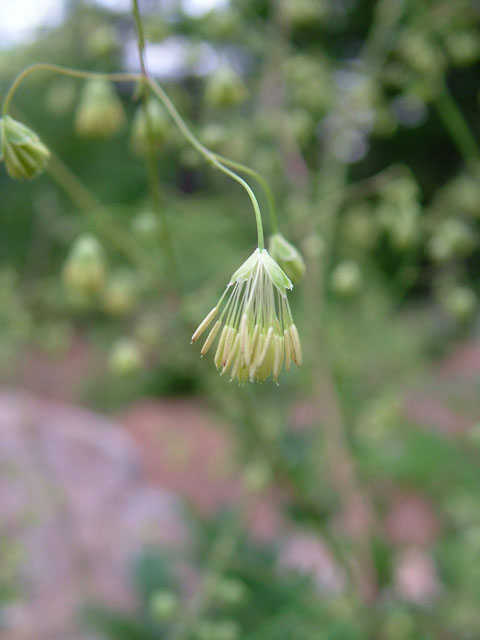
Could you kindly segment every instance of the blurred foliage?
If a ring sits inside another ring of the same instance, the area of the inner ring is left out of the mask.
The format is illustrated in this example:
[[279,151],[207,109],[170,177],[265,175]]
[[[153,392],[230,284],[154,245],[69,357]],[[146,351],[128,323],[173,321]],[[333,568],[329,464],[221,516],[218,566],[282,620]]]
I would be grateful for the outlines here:
[[[441,537],[428,551],[434,562],[440,589],[429,601],[413,603],[396,591],[393,575],[398,550],[379,526],[368,542],[378,587],[374,599],[366,604],[350,575],[342,594],[323,594],[311,580],[282,568],[276,548],[258,549],[243,536],[221,568],[222,594],[213,596],[184,638],[228,640],[473,639],[480,635],[478,556],[480,535],[478,441],[427,430],[404,416],[405,391],[420,386],[431,364],[459,337],[474,336],[478,309],[480,174],[478,79],[480,72],[480,12],[474,0],[236,0],[197,18],[181,11],[181,3],[142,2],[153,75],[169,47],[176,47],[175,69],[159,76],[176,105],[208,148],[259,170],[275,190],[282,233],[303,251],[307,267],[306,283],[296,286],[291,300],[308,360],[302,370],[281,378],[281,393],[275,385],[231,386],[188,343],[191,333],[253,246],[254,226],[247,198],[193,152],[155,104],[157,167],[162,200],[159,210],[148,190],[142,115],[131,83],[119,83],[113,99],[116,124],[102,141],[80,136],[78,107],[86,108],[83,82],[41,71],[31,75],[16,93],[12,115],[33,128],[54,153],[50,174],[20,186],[1,171],[0,300],[0,360],[3,381],[13,383],[23,352],[35,347],[60,358],[80,333],[102,355],[106,368],[85,382],[84,401],[109,411],[143,395],[199,394],[229,421],[250,488],[272,484],[286,491],[285,512],[292,521],[328,541],[341,565],[352,551],[352,535],[335,525],[343,498],[331,478],[326,412],[314,417],[306,430],[293,429],[292,412],[300,404],[316,403],[323,366],[329,371],[342,408],[345,442],[360,481],[379,520],[385,515],[384,487],[420,490],[434,502],[443,526]],[[103,10],[90,3],[71,2],[63,25],[38,33],[35,43],[0,52],[0,85],[4,94],[15,73],[36,60],[96,71],[115,71],[136,66],[134,25],[128,13]],[[171,638],[191,600],[178,581],[174,559],[153,551],[136,566],[139,609],[133,616],[92,607],[86,618],[107,637],[128,640]],[[192,525],[192,565],[209,576],[206,548],[224,526],[220,520]],[[0,601],[16,592],[8,568],[0,573]],[[167,227],[172,237],[177,277],[162,246]],[[225,593],[243,594],[232,604]]]

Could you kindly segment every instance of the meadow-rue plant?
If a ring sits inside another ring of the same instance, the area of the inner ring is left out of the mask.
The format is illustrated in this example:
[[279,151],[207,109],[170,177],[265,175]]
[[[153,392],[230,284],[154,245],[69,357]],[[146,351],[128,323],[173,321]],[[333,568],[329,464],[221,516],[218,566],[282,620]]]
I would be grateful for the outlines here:
[[[34,70],[46,70],[86,80],[75,118],[77,132],[84,135],[103,137],[113,134],[124,124],[124,110],[113,86],[113,81],[141,82],[143,104],[135,116],[132,132],[133,146],[146,154],[152,194],[157,206],[159,202],[158,186],[155,174],[155,149],[169,130],[164,117],[169,115],[184,137],[207,162],[241,185],[250,198],[256,221],[258,243],[255,251],[233,275],[217,306],[208,314],[192,337],[194,343],[220,312],[219,318],[211,330],[202,348],[203,357],[220,334],[214,362],[222,374],[229,372],[231,378],[243,383],[248,380],[262,382],[271,375],[276,382],[284,365],[288,372],[292,361],[299,367],[302,359],[300,339],[287,301],[287,290],[293,286],[289,276],[265,248],[262,217],[255,193],[246,180],[232,169],[249,175],[259,182],[267,196],[274,235],[270,246],[293,280],[299,280],[304,271],[303,259],[298,251],[278,233],[273,196],[268,185],[256,171],[208,150],[192,132],[163,89],[147,72],[143,52],[145,42],[138,4],[132,0],[132,10],[137,28],[142,74],[105,74],[85,72],[46,63],[32,65],[19,74],[8,91],[3,105],[2,150],[10,139],[18,144],[31,142],[31,155],[37,162],[22,168],[27,177],[33,177],[49,154],[36,135],[21,125],[15,136],[10,133],[12,119],[7,115],[10,103],[20,83]],[[63,270],[64,281],[68,288],[85,299],[104,291],[106,276],[106,266],[102,248],[94,237],[87,236],[79,239],[72,248]],[[232,71],[220,70],[212,81],[219,93],[223,105],[242,102],[246,95],[246,88]],[[163,243],[173,265],[172,274],[177,272],[168,231],[164,224]],[[120,299],[123,308],[123,295],[115,286],[113,290],[114,308]],[[9,171],[22,175],[20,165]]]
[[7,172],[11,177],[22,180],[26,180],[33,179],[44,170],[50,157],[50,153],[47,147],[43,143],[35,132],[25,125],[17,121],[8,115],[4,115],[0,120],[0,160],[4,161]]
[[240,382],[263,382],[271,375],[276,382],[284,365],[287,372],[292,361],[299,367],[302,360],[302,352],[298,332],[293,320],[287,297],[287,290],[293,287],[290,279],[265,249],[257,248],[233,275],[217,305],[210,311],[194,333],[191,340],[192,344],[204,333],[220,312],[219,317],[210,331],[202,347],[201,353],[202,357],[208,352],[216,338],[220,334],[214,360],[215,365],[222,375],[229,372],[231,380],[236,379]]

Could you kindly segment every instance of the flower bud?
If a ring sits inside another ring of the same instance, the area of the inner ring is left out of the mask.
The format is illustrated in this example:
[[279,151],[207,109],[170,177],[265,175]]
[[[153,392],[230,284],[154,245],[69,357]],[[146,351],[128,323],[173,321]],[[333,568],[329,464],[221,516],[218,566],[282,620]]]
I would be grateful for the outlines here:
[[110,353],[108,362],[110,371],[115,375],[124,376],[128,376],[137,372],[141,367],[143,359],[142,354],[138,345],[132,338],[120,338],[113,346]]
[[121,102],[117,95],[112,83],[105,80],[96,79],[87,81],[83,89],[75,119],[75,125],[77,133],[82,136],[93,137],[107,137],[114,134],[124,125],[125,117]]
[[154,211],[150,209],[143,209],[132,218],[131,228],[133,232],[140,240],[145,241],[155,242],[161,229],[161,225],[158,214]]
[[116,315],[126,314],[134,308],[137,298],[138,283],[134,273],[127,270],[120,270],[112,275],[106,285],[102,298],[104,309],[109,313]]
[[362,287],[362,273],[357,263],[351,260],[346,260],[337,265],[332,272],[331,277],[331,287],[334,292],[340,295],[351,295],[357,292]]
[[155,313],[148,313],[139,318],[136,324],[134,331],[135,337],[143,348],[151,350],[153,348],[157,348],[158,346],[161,335],[161,329],[159,325],[159,319]]
[[247,89],[241,77],[228,67],[224,67],[215,72],[209,79],[206,88],[205,98],[209,105],[218,108],[227,108],[237,106],[245,101],[247,97]]
[[22,180],[26,180],[34,178],[44,170],[48,162],[50,156],[50,152],[33,130],[7,115],[0,119],[0,160],[4,161],[7,172],[11,177]]
[[131,143],[133,150],[137,153],[141,154],[147,152],[149,139],[153,146],[158,147],[162,145],[167,138],[170,126],[170,122],[168,117],[159,101],[155,98],[149,98],[146,104],[141,104],[137,109],[135,113],[132,126]]
[[475,294],[470,288],[463,286],[457,286],[443,295],[442,303],[445,309],[454,319],[460,322],[468,320],[474,312],[477,305],[477,299]]
[[276,233],[270,237],[269,250],[272,257],[280,266],[287,275],[295,284],[303,279],[305,272],[305,263],[302,256],[295,246],[286,240],[281,233]]
[[455,257],[468,255],[474,247],[475,241],[474,235],[468,224],[457,218],[447,218],[438,225],[428,245],[428,251],[433,260],[437,262],[444,262]]
[[104,254],[102,246],[95,237],[86,234],[78,238],[72,247],[63,269],[63,278],[65,285],[75,293],[85,296],[91,296],[101,291],[104,285],[106,272],[106,267]]

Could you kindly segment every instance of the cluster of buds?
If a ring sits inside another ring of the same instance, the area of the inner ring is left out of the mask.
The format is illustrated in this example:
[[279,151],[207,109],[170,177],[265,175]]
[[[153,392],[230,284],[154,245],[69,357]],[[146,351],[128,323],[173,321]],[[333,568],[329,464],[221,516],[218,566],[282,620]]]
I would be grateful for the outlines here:
[[299,367],[302,359],[301,345],[297,329],[293,320],[286,293],[293,286],[289,278],[265,249],[257,249],[233,275],[225,291],[217,305],[210,311],[193,335],[191,341],[195,342],[207,329],[220,312],[219,317],[210,331],[203,345],[201,352],[202,357],[208,352],[219,333],[220,335],[214,359],[215,365],[222,375],[230,371],[230,380],[236,379],[241,383],[250,382],[263,382],[271,375],[276,382],[284,365],[287,372],[293,362]]
[[7,172],[13,178],[24,180],[28,180],[34,178],[44,170],[50,157],[50,152],[40,139],[37,134],[28,127],[6,115],[0,119],[0,160],[4,161]]

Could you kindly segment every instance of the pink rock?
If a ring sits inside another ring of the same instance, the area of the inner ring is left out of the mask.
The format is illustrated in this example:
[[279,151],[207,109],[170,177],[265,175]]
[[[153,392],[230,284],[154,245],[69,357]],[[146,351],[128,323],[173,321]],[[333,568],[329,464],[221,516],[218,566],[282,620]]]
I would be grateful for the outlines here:
[[6,610],[7,629],[25,640],[50,640],[54,637],[83,638],[75,624],[77,609],[89,598],[114,606],[129,606],[132,601],[129,576],[129,563],[145,542],[167,545],[179,545],[187,536],[172,494],[148,484],[142,472],[138,452],[131,438],[114,422],[90,412],[57,403],[48,403],[23,392],[3,391],[0,395],[0,508],[6,537],[3,543],[8,544],[10,531],[22,551],[16,577],[21,584],[23,597]]

